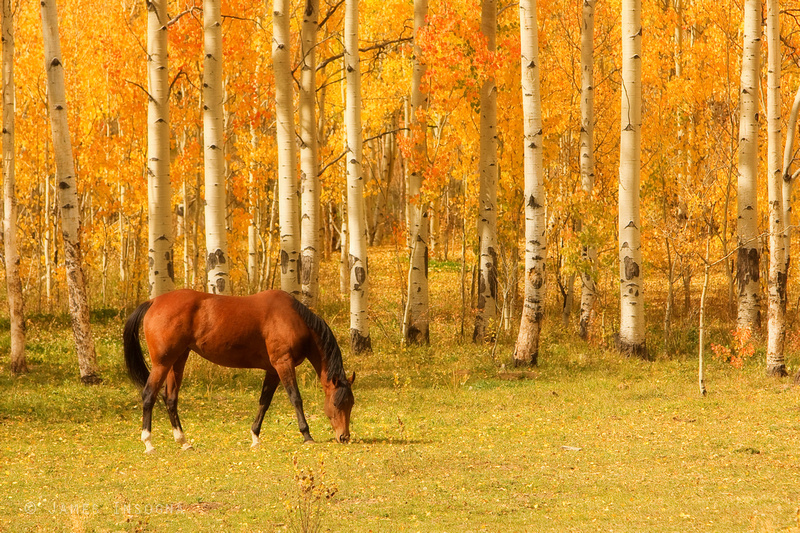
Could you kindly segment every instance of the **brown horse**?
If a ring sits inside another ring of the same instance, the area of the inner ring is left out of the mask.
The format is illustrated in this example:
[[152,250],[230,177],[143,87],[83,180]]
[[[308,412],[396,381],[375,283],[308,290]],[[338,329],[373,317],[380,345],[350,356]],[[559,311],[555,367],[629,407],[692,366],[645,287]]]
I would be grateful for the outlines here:
[[[354,401],[351,387],[356,375],[348,378],[344,372],[341,351],[333,334],[327,323],[288,293],[274,290],[243,297],[213,295],[184,289],[173,291],[141,304],[127,320],[123,333],[125,362],[131,379],[142,389],[143,409],[142,439],[148,453],[154,450],[151,440],[152,409],[162,386],[166,382],[163,396],[173,429],[173,437],[185,450],[191,447],[186,441],[177,412],[178,395],[186,362],[191,350],[217,365],[236,368],[259,368],[266,371],[260,398],[260,406],[251,429],[252,446],[258,445],[262,422],[278,384],[282,383],[295,409],[300,431],[306,442],[313,440],[310,434],[296,380],[295,368],[305,359],[309,360],[318,375],[325,394],[324,410],[331,422],[338,442],[347,443],[350,438],[349,420]],[[139,340],[139,327],[142,322],[153,370],[148,370]]]

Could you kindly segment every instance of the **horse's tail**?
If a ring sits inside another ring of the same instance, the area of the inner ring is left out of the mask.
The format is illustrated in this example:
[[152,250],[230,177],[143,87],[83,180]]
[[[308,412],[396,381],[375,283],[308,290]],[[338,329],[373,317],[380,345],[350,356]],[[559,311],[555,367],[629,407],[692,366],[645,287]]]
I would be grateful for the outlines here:
[[348,379],[344,370],[341,350],[333,332],[325,320],[320,317],[313,312],[299,300],[294,299],[292,303],[294,309],[300,316],[308,326],[316,335],[319,348],[327,361],[327,371],[329,378],[339,382],[341,384],[348,383]]
[[139,327],[145,315],[152,304],[152,301],[148,301],[141,304],[130,316],[126,322],[123,333],[124,354],[126,366],[131,380],[140,388],[144,387],[149,377],[150,372],[145,361],[140,342],[139,333]]

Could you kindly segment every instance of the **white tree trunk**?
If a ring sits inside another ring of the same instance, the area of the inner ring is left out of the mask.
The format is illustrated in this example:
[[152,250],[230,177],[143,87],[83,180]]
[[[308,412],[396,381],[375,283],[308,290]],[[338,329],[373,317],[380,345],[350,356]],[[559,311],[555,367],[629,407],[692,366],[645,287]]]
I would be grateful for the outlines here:
[[646,357],[645,324],[642,271],[640,204],[641,136],[641,108],[642,86],[641,56],[642,50],[641,0],[622,0],[622,73],[619,195],[619,226],[620,295],[621,299],[619,349],[625,354]]
[[2,141],[4,210],[3,208],[4,222],[3,233],[10,326],[10,353],[11,371],[15,374],[24,373],[28,371],[25,353],[25,333],[24,302],[19,268],[20,258],[17,246],[17,219],[18,215],[15,180],[15,92],[14,69],[14,27],[11,0],[2,0],[2,116],[3,130]]
[[361,80],[358,41],[358,0],[346,0],[345,11],[344,50],[346,85],[346,95],[345,116],[347,143],[347,205],[349,240],[350,302],[350,327],[351,347],[355,353],[371,352],[368,310],[368,290],[369,286],[367,252],[367,239],[362,168],[363,143],[361,117]]
[[744,0],[744,31],[741,76],[740,99],[739,153],[737,199],[738,205],[737,231],[738,235],[737,275],[738,289],[738,327],[753,332],[758,330],[760,322],[760,302],[761,298],[760,277],[760,247],[758,237],[757,181],[758,177],[759,84],[761,31],[761,0]]
[[[584,0],[582,11],[581,50],[581,119],[580,142],[580,165],[582,189],[588,201],[592,196],[595,174],[594,137],[594,83],[593,79],[594,65],[594,44],[593,46],[595,0]],[[596,293],[594,266],[596,259],[596,250],[590,244],[583,244],[581,251],[583,269],[580,274],[581,280],[581,296],[579,336],[584,339],[588,338],[588,334]]]
[[168,37],[167,23],[168,19],[166,0],[148,0],[147,5],[148,14],[147,24],[148,106],[148,224],[150,299],[174,289],[173,237],[172,224],[170,169],[170,129],[169,106]]
[[251,158],[249,169],[250,200],[249,209],[250,222],[248,226],[248,264],[247,268],[249,289],[250,293],[258,292],[260,271],[259,266],[258,230],[259,210],[260,209],[259,196],[256,192],[257,182],[257,167],[255,159],[255,155],[258,145],[258,138],[254,127],[251,123],[250,128]]
[[783,178],[781,152],[782,139],[780,83],[781,65],[779,10],[778,0],[767,0],[768,79],[767,104],[768,138],[768,195],[770,236],[769,241],[770,253],[768,295],[767,373],[771,375],[787,376],[784,353],[786,296],[786,273],[782,186]]
[[409,167],[407,190],[407,209],[409,225],[410,259],[408,279],[408,295],[403,327],[403,337],[406,342],[417,344],[429,344],[428,240],[429,234],[428,207],[421,193],[427,162],[427,124],[426,115],[428,104],[428,94],[422,86],[422,80],[428,67],[421,59],[422,52],[418,42],[418,33],[424,25],[428,10],[428,0],[414,0],[414,43],[412,60],[411,121],[410,125],[413,142],[413,159],[406,162]]
[[523,147],[525,186],[525,295],[520,327],[514,353],[514,364],[537,364],[540,335],[544,310],[546,255],[545,193],[542,164],[543,154],[542,141],[543,137],[538,48],[537,5],[535,0],[520,0],[520,6],[522,94],[524,133],[524,143]]
[[204,165],[206,206],[205,211],[208,286],[208,291],[215,294],[231,294],[226,228],[226,183],[225,176],[223,90],[222,72],[223,54],[220,7],[220,0],[204,0],[203,16],[204,20],[203,112]]
[[[497,120],[497,92],[494,78],[488,78],[481,87],[480,108],[480,147],[479,164],[480,182],[478,224],[478,233],[480,245],[478,288],[478,299],[473,336],[473,342],[481,342],[486,338],[487,328],[492,328],[497,315],[497,222]],[[488,43],[488,50],[493,53],[496,49],[497,0],[482,0],[481,30]]]
[[56,0],[42,0],[40,4],[42,18],[45,64],[47,74],[49,111],[56,165],[56,178],[61,219],[70,315],[75,341],[81,381],[86,384],[92,384],[100,381],[90,321],[88,299],[82,264],[82,255],[80,237],[80,223],[77,184],[68,122],[65,92],[64,71],[60,46]]
[[320,189],[318,171],[318,150],[317,125],[315,109],[316,79],[316,49],[319,11],[319,0],[306,0],[301,35],[303,58],[300,77],[300,95],[299,104],[301,187],[302,202],[300,276],[301,282],[301,300],[307,305],[313,307],[318,297],[321,232]]
[[782,189],[783,211],[784,235],[784,251],[785,269],[788,281],[789,268],[791,263],[792,205],[792,194],[794,177],[791,172],[791,167],[794,155],[793,151],[794,139],[796,134],[798,117],[800,113],[800,87],[796,92],[787,125],[787,137],[784,145],[782,175]]
[[297,297],[300,297],[299,236],[300,223],[297,188],[295,129],[292,90],[289,19],[291,15],[289,0],[275,0],[273,14],[273,44],[272,53],[275,78],[279,193],[279,212],[281,288]]

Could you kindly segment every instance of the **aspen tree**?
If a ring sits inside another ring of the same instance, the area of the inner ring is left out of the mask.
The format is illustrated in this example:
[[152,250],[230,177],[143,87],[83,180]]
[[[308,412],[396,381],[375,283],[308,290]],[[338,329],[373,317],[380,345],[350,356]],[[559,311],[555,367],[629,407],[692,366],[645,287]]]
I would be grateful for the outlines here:
[[208,291],[215,294],[231,294],[226,228],[226,191],[225,174],[223,106],[223,85],[222,72],[223,50],[220,8],[220,0],[204,0],[203,16],[204,28],[203,101],[203,129],[205,192],[206,205],[205,209]]
[[779,10],[778,0],[767,0],[768,88],[767,93],[768,157],[769,241],[770,252],[768,294],[767,374],[781,376],[787,375],[784,353],[786,294],[786,274],[782,186],[783,176],[781,154],[782,135],[780,82],[781,62]]
[[317,301],[319,286],[319,265],[321,256],[320,243],[321,218],[320,205],[320,189],[318,171],[318,150],[317,127],[315,107],[316,79],[316,50],[319,10],[319,0],[306,0],[301,30],[302,58],[300,81],[299,113],[300,159],[301,172],[300,178],[302,205],[300,259],[301,301],[312,308]]
[[619,194],[619,249],[620,297],[621,301],[620,318],[619,349],[624,353],[647,358],[642,271],[640,200],[641,142],[641,100],[642,96],[641,45],[642,34],[641,15],[641,0],[622,0],[622,66]]
[[[594,18],[595,0],[583,0],[582,15],[581,44],[581,119],[580,142],[580,168],[582,189],[587,198],[591,198],[595,175],[594,134],[594,45],[593,41],[594,33]],[[584,244],[581,251],[583,269],[580,274],[582,291],[581,296],[579,336],[585,340],[588,336],[588,331],[596,294],[596,287],[594,279],[594,264],[596,260],[596,250],[590,244]]]
[[[495,80],[491,75],[483,83],[480,94],[480,147],[479,162],[480,188],[478,206],[478,234],[480,245],[478,280],[478,298],[473,337],[473,342],[480,342],[485,339],[488,328],[493,326],[497,312],[497,261],[497,133],[497,92]],[[487,40],[488,50],[493,54],[496,50],[497,0],[482,0],[481,29],[484,36]]]
[[2,163],[4,204],[3,209],[3,233],[8,301],[10,322],[10,352],[11,372],[17,374],[24,373],[28,371],[25,353],[25,334],[24,301],[19,269],[20,259],[17,244],[17,224],[18,214],[15,175],[15,100],[14,55],[15,46],[13,13],[10,0],[2,0],[2,121],[3,125],[2,146]]
[[422,51],[419,45],[419,31],[424,26],[428,10],[428,0],[414,0],[414,38],[412,62],[412,82],[410,106],[410,126],[413,143],[413,158],[406,164],[411,166],[408,176],[407,193],[407,204],[410,257],[408,280],[408,295],[403,324],[403,337],[406,342],[418,344],[429,344],[428,240],[429,234],[428,207],[421,193],[427,160],[427,122],[426,117],[428,94],[422,86],[422,80],[427,68],[421,56]]
[[344,52],[346,88],[345,120],[347,144],[346,156],[347,180],[347,214],[348,220],[350,288],[350,329],[351,347],[355,353],[371,352],[371,340],[369,331],[368,300],[369,279],[367,255],[367,232],[365,216],[364,189],[362,170],[363,145],[361,117],[361,77],[358,44],[358,0],[346,0],[345,7]]
[[255,191],[257,184],[255,155],[258,144],[258,137],[256,134],[255,128],[251,122],[249,128],[250,132],[251,154],[251,159],[249,167],[249,185],[251,189],[250,194],[248,237],[248,259],[247,268],[249,287],[249,291],[253,293],[258,291],[259,283],[258,228],[257,222],[259,211],[259,198]]
[[68,123],[63,64],[60,45],[56,0],[40,0],[43,32],[45,67],[48,86],[48,103],[56,166],[56,177],[61,220],[69,306],[81,380],[85,384],[93,384],[101,381],[91,329],[88,300],[84,275],[82,267],[81,226],[73,154]]
[[794,140],[796,133],[798,117],[800,113],[800,87],[796,92],[787,125],[787,134],[784,146],[782,173],[782,189],[784,236],[785,245],[784,255],[785,269],[788,281],[788,274],[791,261],[792,207],[791,208],[793,184],[799,172],[791,173],[791,169],[794,153]]
[[296,151],[290,56],[290,36],[289,17],[291,16],[289,0],[275,0],[273,12],[273,40],[272,51],[276,99],[278,170],[280,253],[281,289],[300,297],[300,278],[298,245],[300,240],[299,230],[300,226],[297,192]]
[[174,276],[173,247],[170,170],[170,133],[169,100],[167,6],[166,0],[148,0],[147,5],[147,54],[148,76],[148,157],[147,164],[148,186],[148,229],[150,297],[153,298],[174,289]]
[[537,364],[539,343],[544,307],[546,252],[545,200],[542,163],[543,152],[542,143],[543,134],[539,72],[537,11],[537,0],[521,0],[519,6],[520,13],[522,92],[524,135],[523,155],[524,163],[525,241],[525,295],[520,327],[514,353],[514,364]]
[[760,247],[758,237],[758,217],[757,194],[758,161],[759,99],[760,48],[761,40],[761,0],[744,0],[744,26],[740,94],[739,153],[737,198],[738,206],[737,228],[738,238],[737,272],[738,296],[738,314],[737,321],[739,329],[755,332],[759,328],[761,291],[760,284]]

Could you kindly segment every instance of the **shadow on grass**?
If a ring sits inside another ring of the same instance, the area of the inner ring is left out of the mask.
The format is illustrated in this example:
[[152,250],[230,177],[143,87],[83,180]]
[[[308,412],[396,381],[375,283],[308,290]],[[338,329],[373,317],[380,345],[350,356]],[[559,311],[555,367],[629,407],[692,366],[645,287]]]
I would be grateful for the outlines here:
[[403,438],[396,439],[384,437],[368,437],[364,438],[357,438],[352,441],[351,445],[362,444],[368,444],[400,445],[421,444],[433,444],[437,442],[432,440],[414,439],[401,439]]

